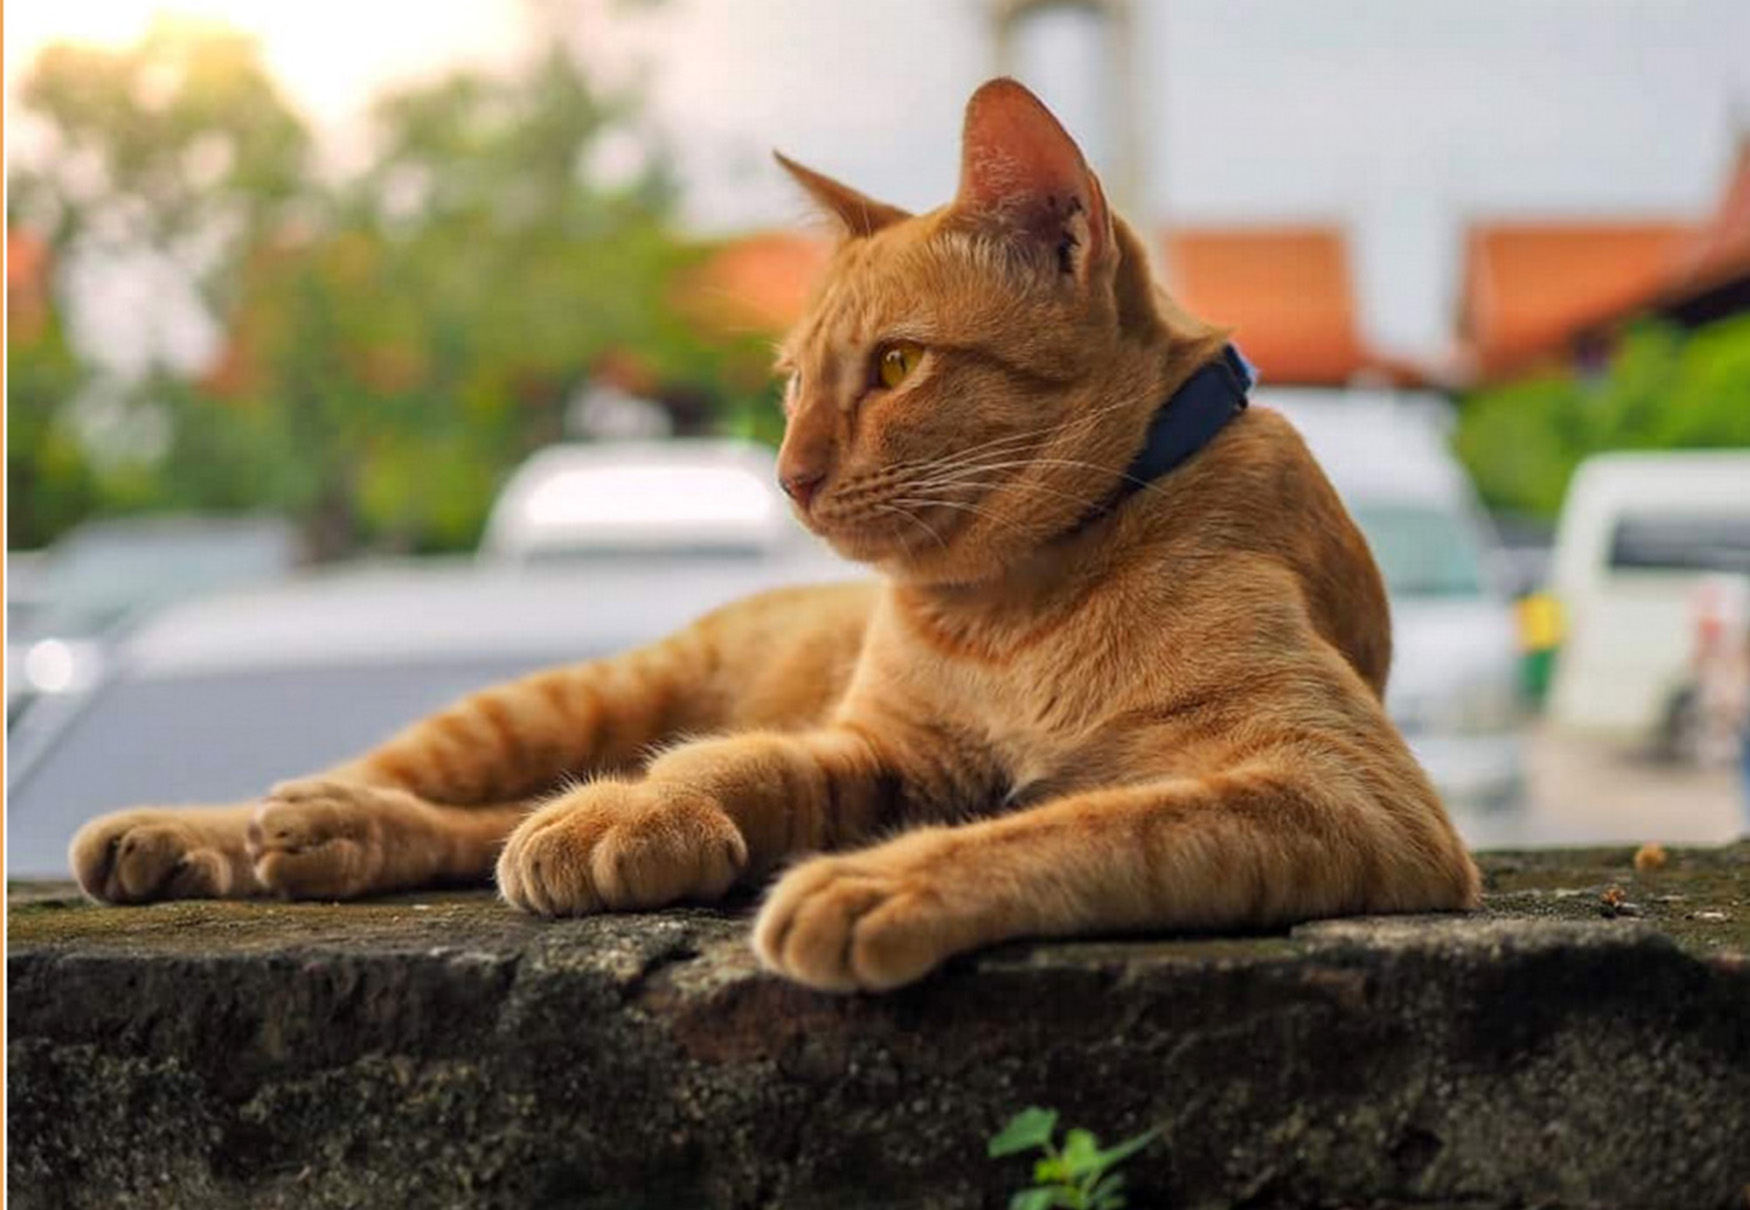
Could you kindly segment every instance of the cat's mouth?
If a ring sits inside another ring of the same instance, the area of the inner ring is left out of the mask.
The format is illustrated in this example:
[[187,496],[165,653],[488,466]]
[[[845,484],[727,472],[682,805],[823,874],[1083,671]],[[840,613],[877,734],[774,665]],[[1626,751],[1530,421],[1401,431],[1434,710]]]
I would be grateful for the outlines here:
[[817,501],[813,508],[801,513],[803,523],[845,557],[860,562],[873,562],[932,551],[946,551],[961,523],[961,514],[951,505],[941,502],[923,502],[896,497],[876,498],[864,495],[845,501],[829,497]]

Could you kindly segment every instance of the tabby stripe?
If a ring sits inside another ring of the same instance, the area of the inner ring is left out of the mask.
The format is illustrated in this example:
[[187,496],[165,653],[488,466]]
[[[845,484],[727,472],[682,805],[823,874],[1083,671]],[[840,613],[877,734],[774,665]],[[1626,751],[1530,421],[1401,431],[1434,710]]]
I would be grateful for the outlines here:
[[448,797],[462,802],[482,789],[479,766],[480,754],[472,718],[452,711],[438,716],[433,721],[436,742],[432,750],[443,768],[443,783]]
[[500,757],[495,766],[489,766],[485,772],[495,767],[504,775],[498,779],[498,784],[490,784],[482,788],[489,790],[498,789],[506,793],[513,793],[531,775],[528,747],[510,708],[497,695],[483,694],[475,698],[475,710],[496,742]]

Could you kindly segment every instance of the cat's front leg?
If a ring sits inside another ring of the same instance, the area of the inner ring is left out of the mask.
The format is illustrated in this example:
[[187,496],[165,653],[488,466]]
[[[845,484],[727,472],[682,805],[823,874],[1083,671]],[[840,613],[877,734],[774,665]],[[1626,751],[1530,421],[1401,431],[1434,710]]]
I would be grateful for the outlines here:
[[978,884],[983,873],[968,866],[955,829],[933,828],[908,833],[893,841],[861,852],[816,857],[797,866],[776,883],[759,915],[754,928],[754,949],[767,969],[823,991],[885,991],[919,979],[951,955],[991,940],[983,924],[990,888]]
[[342,778],[316,777],[279,784],[254,810],[245,829],[245,848],[255,880],[264,892],[292,898],[348,898],[438,884],[478,884],[488,881],[499,846],[529,811],[522,803],[458,807],[429,803],[404,790]]
[[497,886],[507,901],[526,910],[550,916],[657,907],[683,900],[714,900],[724,893],[747,871],[749,850],[741,831],[715,800],[696,792],[635,781],[603,779],[566,792],[527,818],[512,834],[497,862]]
[[476,884],[488,882],[499,846],[529,809],[523,804],[452,807],[428,803],[405,791],[341,778],[321,777],[283,783],[258,802],[224,807],[137,808],[100,817],[81,828],[70,845],[70,864],[83,891],[94,899],[119,905],[192,898],[243,898],[266,895],[294,898],[349,898],[435,884]]
[[754,948],[768,969],[824,991],[886,990],[915,980],[957,953],[1009,939],[1148,929],[1201,931],[1269,927],[1346,913],[1463,910],[1478,902],[1477,871],[1425,788],[1407,780],[1389,802],[1373,798],[1334,761],[1326,768],[1299,751],[1204,778],[1177,778],[1075,794],[1006,816],[955,827],[919,830],[861,852],[815,858],[792,869],[774,887],[754,927]]
[[218,807],[138,808],[105,815],[82,826],[71,841],[68,860],[81,889],[91,898],[113,904],[134,904],[166,899],[247,897],[263,893],[247,849],[246,830],[255,809],[252,804]]
[[649,908],[683,900],[714,900],[736,883],[761,876],[789,856],[859,840],[901,808],[903,800],[927,793],[953,801],[974,802],[974,790],[956,796],[951,785],[921,786],[916,769],[957,769],[956,777],[970,778],[975,760],[923,762],[905,759],[905,743],[889,733],[876,740],[857,728],[835,727],[797,733],[760,732],[683,744],[654,760],[640,780],[602,779],[569,791],[524,821],[508,842],[496,868],[501,892],[511,903],[531,911],[554,915]]

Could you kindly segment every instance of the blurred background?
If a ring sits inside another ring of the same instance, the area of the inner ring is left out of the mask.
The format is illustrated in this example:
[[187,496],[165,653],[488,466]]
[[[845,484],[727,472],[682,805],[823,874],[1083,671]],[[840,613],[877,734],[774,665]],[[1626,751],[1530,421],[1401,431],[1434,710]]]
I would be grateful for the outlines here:
[[826,253],[820,230],[768,155],[773,146],[889,201],[921,210],[952,195],[964,98],[989,74],[1019,75],[1065,119],[1187,308],[1229,326],[1264,376],[1259,396],[1299,423],[1364,527],[1391,583],[1398,653],[1389,706],[1477,846],[1724,840],[1747,830],[1750,532],[1750,7],[1737,0],[883,0],[464,0],[415,8],[311,0],[21,0],[6,7],[7,590],[8,838],[13,870],[54,874],[79,821],[125,803],[225,800],[335,760],[482,681],[643,641],[728,598],[774,583],[856,574],[802,536],[773,488],[771,447],[781,433],[769,346],[797,315]]

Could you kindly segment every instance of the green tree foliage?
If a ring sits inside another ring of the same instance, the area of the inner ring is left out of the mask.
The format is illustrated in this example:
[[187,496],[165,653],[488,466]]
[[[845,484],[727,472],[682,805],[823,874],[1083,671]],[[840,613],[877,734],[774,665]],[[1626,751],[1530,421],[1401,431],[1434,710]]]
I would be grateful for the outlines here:
[[1650,321],[1630,329],[1603,374],[1590,380],[1569,375],[1540,377],[1480,392],[1463,402],[1455,447],[1492,508],[1544,517],[1555,516],[1575,467],[1586,457],[1602,451],[1750,447],[1750,316],[1737,316],[1692,332]]
[[35,314],[21,316],[18,301],[9,299],[6,393],[7,433],[7,545],[24,548],[37,547],[96,508],[99,487],[83,450],[61,414],[62,404],[80,391],[85,377],[67,344],[58,315],[41,303],[30,307]]
[[[606,363],[633,367],[645,387],[695,397],[724,422],[775,411],[766,350],[750,338],[707,338],[674,302],[703,250],[676,239],[668,222],[675,190],[659,147],[638,132],[635,98],[601,94],[575,59],[557,46],[510,75],[465,71],[383,95],[373,109],[377,154],[355,177],[333,183],[311,172],[304,129],[272,90],[252,44],[220,29],[182,27],[176,40],[159,31],[125,52],[49,49],[34,66],[20,97],[66,147],[92,147],[103,189],[34,169],[22,196],[23,213],[53,213],[63,247],[111,211],[146,210],[127,238],[159,248],[213,229],[239,233],[214,265],[207,294],[229,335],[221,363],[195,382],[158,377],[134,388],[170,421],[171,440],[151,473],[98,476],[97,507],[274,508],[305,519],[317,553],[336,555],[366,544],[397,549],[458,549],[474,542],[498,481],[528,451],[561,435],[566,402]],[[203,154],[231,170],[200,180],[185,170],[194,146],[234,146],[235,151]],[[645,153],[611,174],[595,166],[614,141]],[[128,105],[145,81],[170,97],[142,119]],[[78,513],[39,511],[29,537],[45,537]],[[71,401],[74,385],[63,382],[41,394],[47,412]],[[19,455],[28,462],[49,450],[29,436]]]
[[18,103],[23,110],[53,128],[54,152],[9,172],[13,209],[62,251],[84,239],[159,249],[184,258],[205,285],[222,285],[222,268],[235,263],[235,250],[281,219],[282,208],[305,195],[309,187],[310,135],[266,71],[253,40],[219,24],[162,18],[133,46],[118,49],[59,43],[42,50],[19,84]]
[[[218,25],[160,20],[134,46],[117,49],[68,44],[45,47],[20,81],[16,104],[52,135],[48,148],[32,158],[14,156],[8,165],[8,231],[47,254],[31,261],[59,267],[83,252],[143,249],[172,259],[211,306],[223,306],[243,251],[307,189],[309,140],[304,127],[280,96],[249,40]],[[94,512],[173,504],[179,495],[207,504],[189,482],[133,463],[103,467],[83,445],[73,414],[81,397],[102,376],[79,358],[67,339],[62,295],[53,280],[9,280],[8,379],[8,544],[37,546]],[[154,371],[147,382],[104,385],[125,404],[180,389]]]

